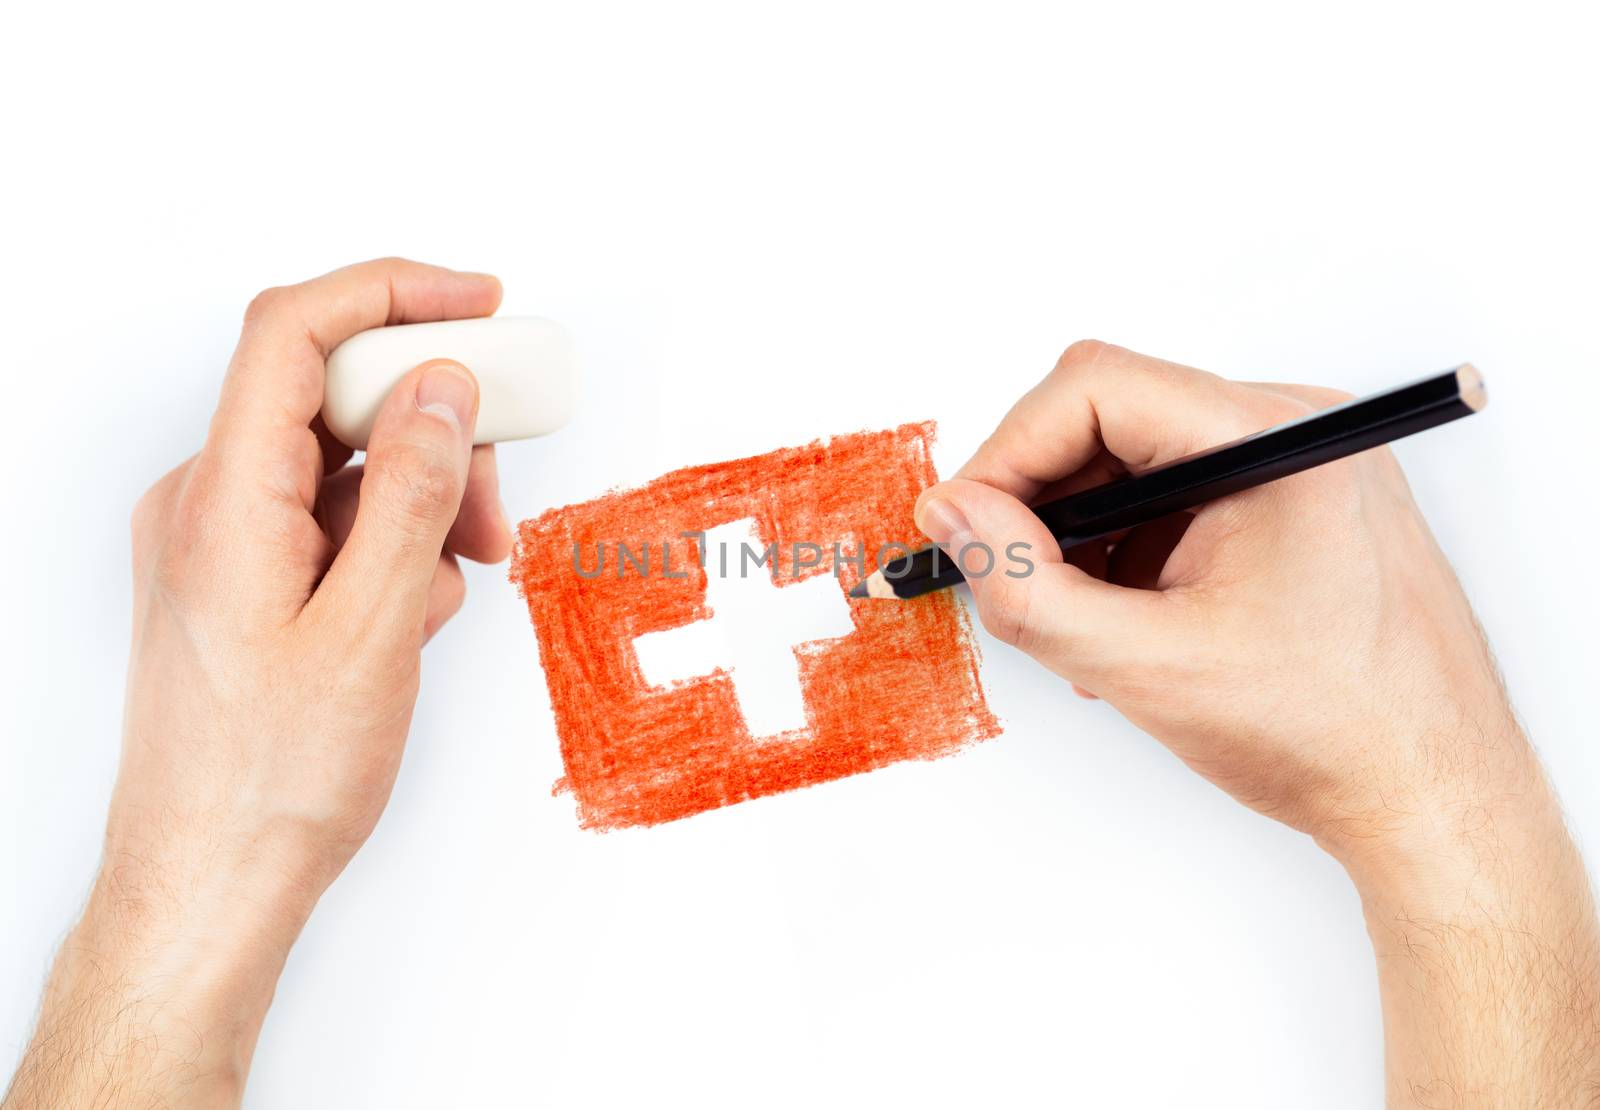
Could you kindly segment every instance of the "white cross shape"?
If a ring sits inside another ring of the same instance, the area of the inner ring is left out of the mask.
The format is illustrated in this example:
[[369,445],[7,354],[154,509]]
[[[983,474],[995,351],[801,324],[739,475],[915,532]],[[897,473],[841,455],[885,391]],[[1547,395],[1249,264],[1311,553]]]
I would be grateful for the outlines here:
[[[763,548],[753,520],[745,520],[707,530],[703,549],[707,580],[706,599],[712,617],[680,627],[637,636],[633,646],[643,675],[653,686],[664,686],[711,673],[721,665],[728,669],[740,707],[752,737],[770,737],[807,727],[797,650],[816,641],[841,638],[855,631],[845,596],[833,574],[824,574],[778,587],[771,577],[771,565],[756,565]],[[747,544],[752,554],[746,558],[742,546]],[[726,571],[720,555],[726,551]]]

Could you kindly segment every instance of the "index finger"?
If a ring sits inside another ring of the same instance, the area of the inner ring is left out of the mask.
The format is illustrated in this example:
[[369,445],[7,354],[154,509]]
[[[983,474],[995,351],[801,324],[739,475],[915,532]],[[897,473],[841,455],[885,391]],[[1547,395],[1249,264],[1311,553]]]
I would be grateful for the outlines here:
[[1143,355],[1091,339],[1071,345],[1045,379],[1022,397],[955,477],[984,482],[1029,503],[1049,485],[1080,470],[1104,448],[1134,473],[1235,439],[1304,413],[1304,406],[1287,397],[1252,388],[1203,371]]
[[298,466],[315,456],[315,439],[308,431],[323,402],[326,357],[334,347],[356,333],[379,326],[490,315],[502,298],[499,281],[491,275],[454,271],[394,257],[352,265],[297,285],[266,290],[252,301],[224,385],[208,446],[253,466]]

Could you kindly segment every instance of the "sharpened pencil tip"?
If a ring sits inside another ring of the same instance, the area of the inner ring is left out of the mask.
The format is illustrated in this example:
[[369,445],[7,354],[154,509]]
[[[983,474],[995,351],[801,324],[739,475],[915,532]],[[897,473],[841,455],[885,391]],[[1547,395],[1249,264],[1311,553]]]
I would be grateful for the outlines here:
[[898,596],[894,590],[893,586],[880,569],[869,576],[850,591],[850,597],[857,598],[888,599],[898,600]]
[[1474,366],[1469,363],[1457,367],[1456,374],[1461,399],[1473,412],[1481,411],[1487,404],[1487,391],[1482,375]]

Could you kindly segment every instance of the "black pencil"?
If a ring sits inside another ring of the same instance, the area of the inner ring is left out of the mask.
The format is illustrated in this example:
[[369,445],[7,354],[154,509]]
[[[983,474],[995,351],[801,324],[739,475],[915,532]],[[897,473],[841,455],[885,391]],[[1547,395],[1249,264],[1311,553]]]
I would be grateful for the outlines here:
[[[1363,451],[1480,411],[1488,401],[1482,377],[1471,365],[1464,366],[1387,391],[1352,401],[1161,466],[1034,507],[1063,550]],[[886,564],[850,591],[850,597],[908,599],[958,584],[965,578],[951,556],[931,545]]]

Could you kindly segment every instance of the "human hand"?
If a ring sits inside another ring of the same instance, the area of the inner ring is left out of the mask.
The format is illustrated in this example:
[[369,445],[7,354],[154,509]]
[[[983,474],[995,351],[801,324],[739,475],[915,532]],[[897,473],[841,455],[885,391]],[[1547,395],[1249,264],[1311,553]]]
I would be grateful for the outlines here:
[[208,855],[238,842],[270,847],[311,891],[329,883],[372,830],[395,778],[418,684],[421,646],[463,603],[464,582],[456,556],[492,563],[508,556],[511,534],[499,501],[493,447],[471,447],[479,397],[469,370],[441,359],[418,367],[394,388],[380,411],[363,465],[345,466],[353,452],[328,436],[319,419],[326,353],[352,334],[375,326],[489,315],[500,303],[497,280],[394,259],[349,267],[298,286],[266,291],[251,304],[205,447],[146,493],[134,512],[134,634],[123,758],[108,828],[108,859],[127,840],[141,857],[202,846]]
[[1406,808],[1441,801],[1468,748],[1520,749],[1520,735],[1467,602],[1418,511],[1392,453],[1379,449],[1224,499],[1062,556],[1045,528],[1026,506],[1207,449],[1348,399],[1343,393],[1303,386],[1242,384],[1096,342],[1071,347],[1048,378],[1023,398],[954,479],[925,491],[917,508],[923,530],[951,550],[978,541],[997,551],[1024,541],[1038,568],[1025,578],[995,572],[970,582],[985,627],[1070,680],[1082,694],[1105,699],[1204,775],[1247,804],[1343,849],[1402,825]]
[[[389,395],[375,424],[364,466],[344,466],[353,453],[328,436],[320,421],[326,353],[349,335],[381,325],[489,315],[501,300],[496,278],[389,259],[350,267],[293,287],[266,291],[251,304],[204,447],[145,494],[133,515],[134,629],[121,765],[111,804],[101,870],[84,917],[58,962],[40,1023],[39,1042],[53,1037],[53,1052],[87,1039],[92,1050],[57,1068],[45,1105],[77,1104],[70,1092],[120,1084],[169,1097],[173,1068],[181,1072],[183,1097],[207,1105],[234,1100],[283,958],[316,901],[373,829],[396,777],[418,687],[420,647],[462,604],[464,584],[456,557],[498,562],[509,553],[510,533],[499,499],[492,447],[472,447],[478,386],[466,368],[439,360],[414,369]],[[98,1021],[107,1027],[66,1031],[52,1023]],[[108,1065],[107,1040],[131,1045]],[[13,1093],[27,1092],[30,1052]]]
[[1103,698],[1234,798],[1311,834],[1342,862],[1357,884],[1379,961],[1390,1105],[1579,1106],[1600,1092],[1600,937],[1586,876],[1552,793],[1512,713],[1472,611],[1387,448],[1368,451],[1069,552],[1070,563],[1027,506],[1206,449],[1347,399],[1336,392],[1299,386],[1241,384],[1097,342],[1075,343],[1043,382],[1021,399],[955,478],[926,490],[917,504],[918,526],[953,555],[972,542],[999,553],[1021,540],[1037,569],[1021,579],[999,571],[968,579],[984,626],[1072,682],[1086,696]]

